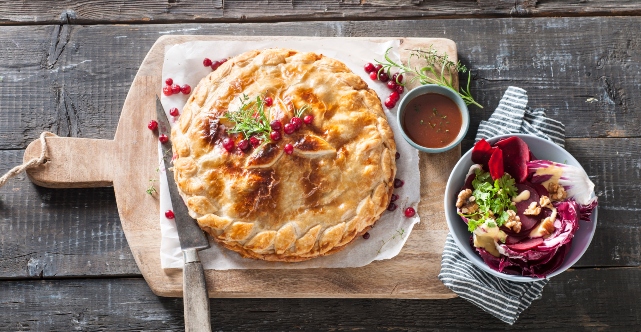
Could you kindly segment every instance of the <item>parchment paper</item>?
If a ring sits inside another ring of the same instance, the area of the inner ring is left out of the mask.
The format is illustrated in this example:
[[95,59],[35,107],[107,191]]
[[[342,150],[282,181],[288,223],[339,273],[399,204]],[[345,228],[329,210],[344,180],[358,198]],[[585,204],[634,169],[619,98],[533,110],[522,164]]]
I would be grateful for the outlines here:
[[[396,124],[396,108],[389,111],[383,106],[394,134],[398,151],[402,157],[397,161],[397,178],[404,180],[406,185],[393,191],[401,197],[397,202],[398,208],[393,212],[385,211],[380,219],[370,231],[370,238],[366,240],[361,237],[357,238],[343,250],[335,254],[297,263],[268,262],[243,258],[237,253],[224,248],[211,240],[211,248],[199,252],[204,268],[219,270],[236,269],[339,268],[364,266],[375,260],[391,259],[399,253],[407,239],[414,225],[421,221],[417,214],[412,218],[406,218],[403,213],[404,209],[409,206],[417,208],[420,197],[420,177],[418,165],[418,152],[403,139]],[[237,55],[250,50],[270,48],[288,48],[300,51],[310,51],[334,58],[344,63],[374,89],[383,101],[391,91],[381,82],[373,82],[363,68],[364,64],[375,59],[382,60],[385,52],[389,47],[393,47],[393,58],[398,59],[399,40],[382,43],[377,43],[359,40],[341,41],[329,40],[291,41],[284,37],[279,41],[248,42],[208,41],[189,42],[167,47],[163,68],[163,80],[170,77],[178,84],[189,84],[193,90],[202,78],[211,73],[211,68],[203,66],[202,61],[207,57],[213,61]],[[163,268],[183,268],[183,259],[174,221],[166,218],[163,212],[172,208],[168,193],[166,175],[161,165],[160,170],[160,191],[161,263]],[[168,97],[159,92],[166,113],[173,106],[181,110],[189,96],[181,94]]]

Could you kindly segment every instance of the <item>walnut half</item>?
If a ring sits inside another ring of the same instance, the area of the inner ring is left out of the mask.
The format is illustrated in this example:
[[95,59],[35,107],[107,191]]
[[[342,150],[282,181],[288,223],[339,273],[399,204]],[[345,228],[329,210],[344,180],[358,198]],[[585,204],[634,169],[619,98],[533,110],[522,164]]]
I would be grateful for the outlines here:
[[521,229],[522,225],[521,221],[519,216],[517,216],[516,212],[512,210],[507,211],[508,215],[508,219],[505,223],[504,226],[508,228],[517,233],[519,233]]
[[531,202],[529,206],[527,208],[523,213],[525,215],[539,215],[539,214],[541,211],[541,207],[538,206],[537,202]]
[[567,193],[564,188],[564,187],[554,182],[552,182],[548,184],[548,191],[550,194],[550,199],[553,201],[561,201],[567,198]]
[[472,190],[468,189],[464,189],[459,193],[457,198],[456,207],[461,209],[461,212],[465,214],[471,214],[476,212],[479,208],[478,204],[475,202],[475,198],[472,194]]

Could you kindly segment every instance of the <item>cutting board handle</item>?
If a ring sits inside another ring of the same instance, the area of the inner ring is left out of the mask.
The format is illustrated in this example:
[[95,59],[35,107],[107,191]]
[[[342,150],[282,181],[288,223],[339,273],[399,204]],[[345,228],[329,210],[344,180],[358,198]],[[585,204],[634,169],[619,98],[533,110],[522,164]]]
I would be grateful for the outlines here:
[[[112,186],[114,169],[118,164],[114,158],[116,158],[114,141],[110,140],[63,137],[47,137],[46,162],[42,165],[28,169],[27,173],[32,182],[40,186],[52,188],[79,188]],[[33,158],[39,158],[41,151],[41,140],[35,140],[28,145],[23,158],[25,163]]]

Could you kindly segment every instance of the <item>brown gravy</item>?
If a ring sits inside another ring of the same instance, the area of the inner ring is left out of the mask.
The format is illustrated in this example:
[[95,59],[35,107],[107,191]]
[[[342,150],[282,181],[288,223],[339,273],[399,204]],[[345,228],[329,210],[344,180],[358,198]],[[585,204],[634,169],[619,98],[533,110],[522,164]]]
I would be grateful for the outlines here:
[[410,101],[406,107],[403,123],[405,131],[411,140],[424,147],[431,148],[440,148],[448,145],[455,140],[459,133],[462,123],[462,118],[460,110],[454,102],[446,96],[435,93],[428,93],[419,96]]

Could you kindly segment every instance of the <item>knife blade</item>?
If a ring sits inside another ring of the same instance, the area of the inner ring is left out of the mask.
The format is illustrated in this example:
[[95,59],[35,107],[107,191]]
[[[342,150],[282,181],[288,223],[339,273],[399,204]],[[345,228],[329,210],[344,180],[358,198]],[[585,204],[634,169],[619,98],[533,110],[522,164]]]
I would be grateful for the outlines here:
[[188,215],[188,209],[178,191],[178,188],[175,181],[171,163],[173,157],[171,135],[171,128],[167,116],[159,99],[157,97],[157,110],[159,134],[165,134],[168,138],[167,142],[162,144],[162,149],[164,165],[166,172],[170,196],[174,214],[176,226],[182,250],[193,249],[206,249],[210,246],[206,236],[195,220]]
[[162,155],[176,227],[184,259],[183,280],[184,315],[186,331],[211,331],[209,301],[203,266],[199,258],[198,250],[209,248],[209,243],[206,236],[197,223],[188,213],[188,209],[178,191],[171,163],[173,158],[170,123],[159,98],[156,96],[156,106],[159,135],[163,134],[167,136],[168,140],[161,144]]

